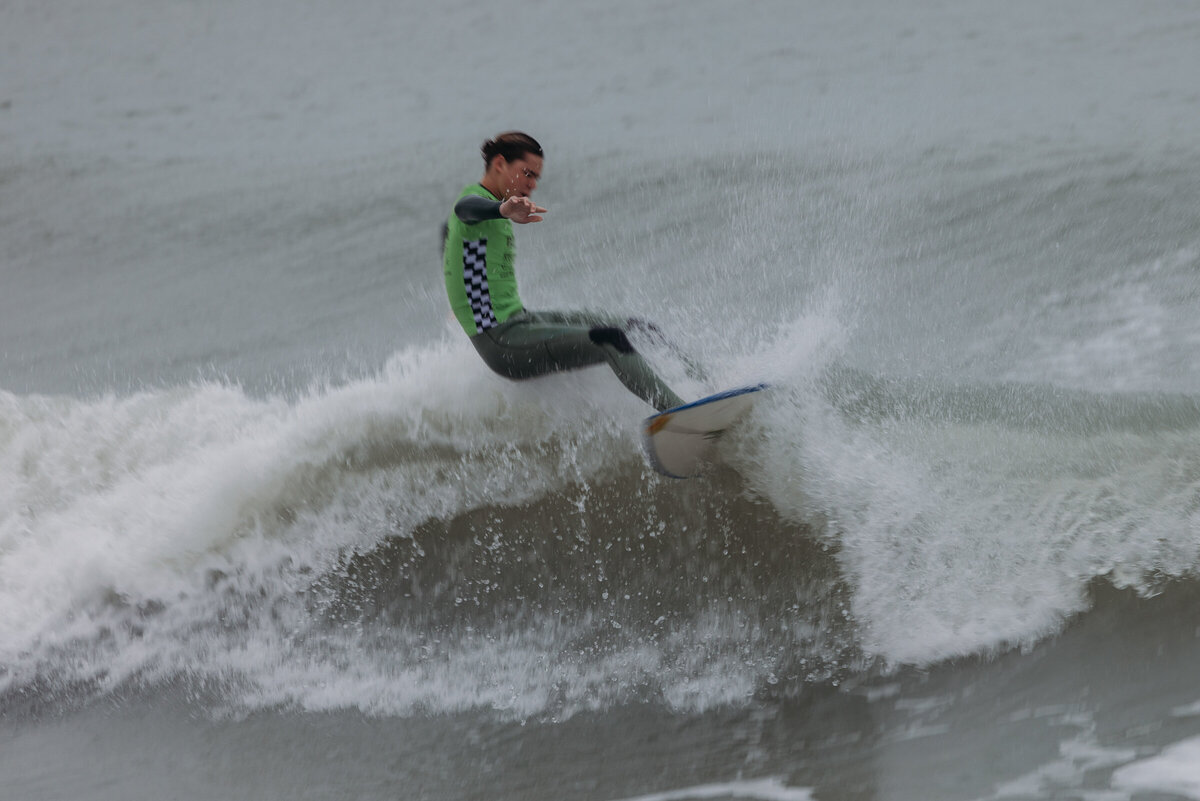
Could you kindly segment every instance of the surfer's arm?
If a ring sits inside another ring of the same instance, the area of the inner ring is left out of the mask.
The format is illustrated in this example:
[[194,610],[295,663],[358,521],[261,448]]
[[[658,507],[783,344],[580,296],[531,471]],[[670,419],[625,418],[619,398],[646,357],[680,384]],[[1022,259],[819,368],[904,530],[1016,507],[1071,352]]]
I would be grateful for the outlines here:
[[476,224],[487,220],[498,219],[502,217],[500,212],[501,202],[488,199],[478,195],[466,195],[457,202],[454,208],[455,215],[463,222],[469,225]]
[[538,206],[526,197],[510,197],[502,203],[477,195],[466,195],[457,202],[454,208],[455,215],[463,222],[470,225],[493,219],[507,218],[517,223],[537,222],[544,219],[538,214],[547,210]]

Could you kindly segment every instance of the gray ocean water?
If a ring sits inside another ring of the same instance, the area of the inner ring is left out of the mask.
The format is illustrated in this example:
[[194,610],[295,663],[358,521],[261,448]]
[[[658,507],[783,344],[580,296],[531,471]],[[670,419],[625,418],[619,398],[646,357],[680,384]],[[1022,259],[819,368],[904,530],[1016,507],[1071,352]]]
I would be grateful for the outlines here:
[[[0,799],[593,799],[597,801],[1085,799],[1200,799],[1200,143],[1200,6],[1189,2],[778,2],[440,3],[292,0],[7,0],[0,12]],[[645,352],[685,398],[760,380],[774,387],[721,446],[722,464],[686,483],[657,476],[641,457],[637,424],[649,411],[603,369],[512,384],[489,373],[450,318],[440,278],[439,228],[460,188],[480,177],[479,143],[511,127],[532,132],[548,151],[538,196],[548,219],[516,231],[522,296],[531,308],[596,308],[654,319],[711,377],[692,380],[670,350]]]

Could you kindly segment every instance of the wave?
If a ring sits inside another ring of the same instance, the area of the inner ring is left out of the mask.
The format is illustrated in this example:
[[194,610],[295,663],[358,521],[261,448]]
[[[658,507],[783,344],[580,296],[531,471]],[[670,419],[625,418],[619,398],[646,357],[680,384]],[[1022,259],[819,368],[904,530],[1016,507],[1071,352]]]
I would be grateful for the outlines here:
[[783,512],[793,517],[818,510],[825,535],[839,545],[839,565],[853,590],[852,610],[863,648],[890,661],[921,663],[1032,643],[1059,630],[1069,617],[1087,608],[1086,585],[1096,576],[1150,594],[1170,579],[1192,575],[1196,567],[1198,529],[1194,503],[1200,489],[1200,404],[1190,396],[1147,393],[1108,396],[1035,385],[1001,384],[960,387],[910,379],[882,379],[836,369],[825,374],[819,392],[796,403],[804,436],[800,447],[766,441],[747,463],[771,467],[752,471],[750,481]]
[[757,350],[740,369],[756,370],[776,387],[724,444],[724,464],[688,483],[660,478],[641,460],[635,423],[646,411],[602,370],[512,384],[488,374],[459,339],[400,352],[378,376],[290,398],[253,398],[237,387],[213,383],[90,399],[0,394],[0,616],[0,705],[16,710],[156,687],[178,686],[213,709],[356,708],[383,715],[487,707],[515,716],[560,715],[639,699],[699,710],[879,670],[1026,645],[1054,633],[1089,604],[1087,586],[1098,577],[1145,594],[1195,570],[1200,404],[1186,396],[1092,394],[1019,384],[956,386],[864,374],[809,358],[837,338],[827,316],[817,315]]

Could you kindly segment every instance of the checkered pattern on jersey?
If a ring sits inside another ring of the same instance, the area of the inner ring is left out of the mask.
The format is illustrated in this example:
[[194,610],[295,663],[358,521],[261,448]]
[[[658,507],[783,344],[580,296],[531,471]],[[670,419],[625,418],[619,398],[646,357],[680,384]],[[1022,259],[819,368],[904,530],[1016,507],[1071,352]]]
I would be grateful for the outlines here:
[[487,240],[481,239],[474,241],[464,241],[463,246],[463,274],[465,289],[474,317],[477,334],[498,324],[493,309],[488,285],[486,266]]

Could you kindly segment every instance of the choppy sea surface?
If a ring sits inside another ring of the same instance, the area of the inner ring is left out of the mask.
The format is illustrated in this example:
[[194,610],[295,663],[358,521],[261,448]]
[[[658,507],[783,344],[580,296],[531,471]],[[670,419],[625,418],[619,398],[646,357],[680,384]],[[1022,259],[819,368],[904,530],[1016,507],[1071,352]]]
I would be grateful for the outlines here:
[[[0,796],[16,799],[593,799],[597,801],[1085,799],[1200,799],[1200,145],[1200,5],[1169,2],[748,2],[472,3],[90,0],[0,3]],[[548,219],[516,231],[522,296],[529,308],[600,309],[653,319],[709,376],[691,379],[674,350],[638,343],[684,398],[761,380],[773,387],[721,445],[721,462],[689,482],[659,477],[642,459],[637,424],[650,411],[602,368],[514,384],[489,373],[451,319],[441,286],[439,228],[460,188],[480,177],[479,142],[512,127],[532,132],[548,151],[538,199]]]

